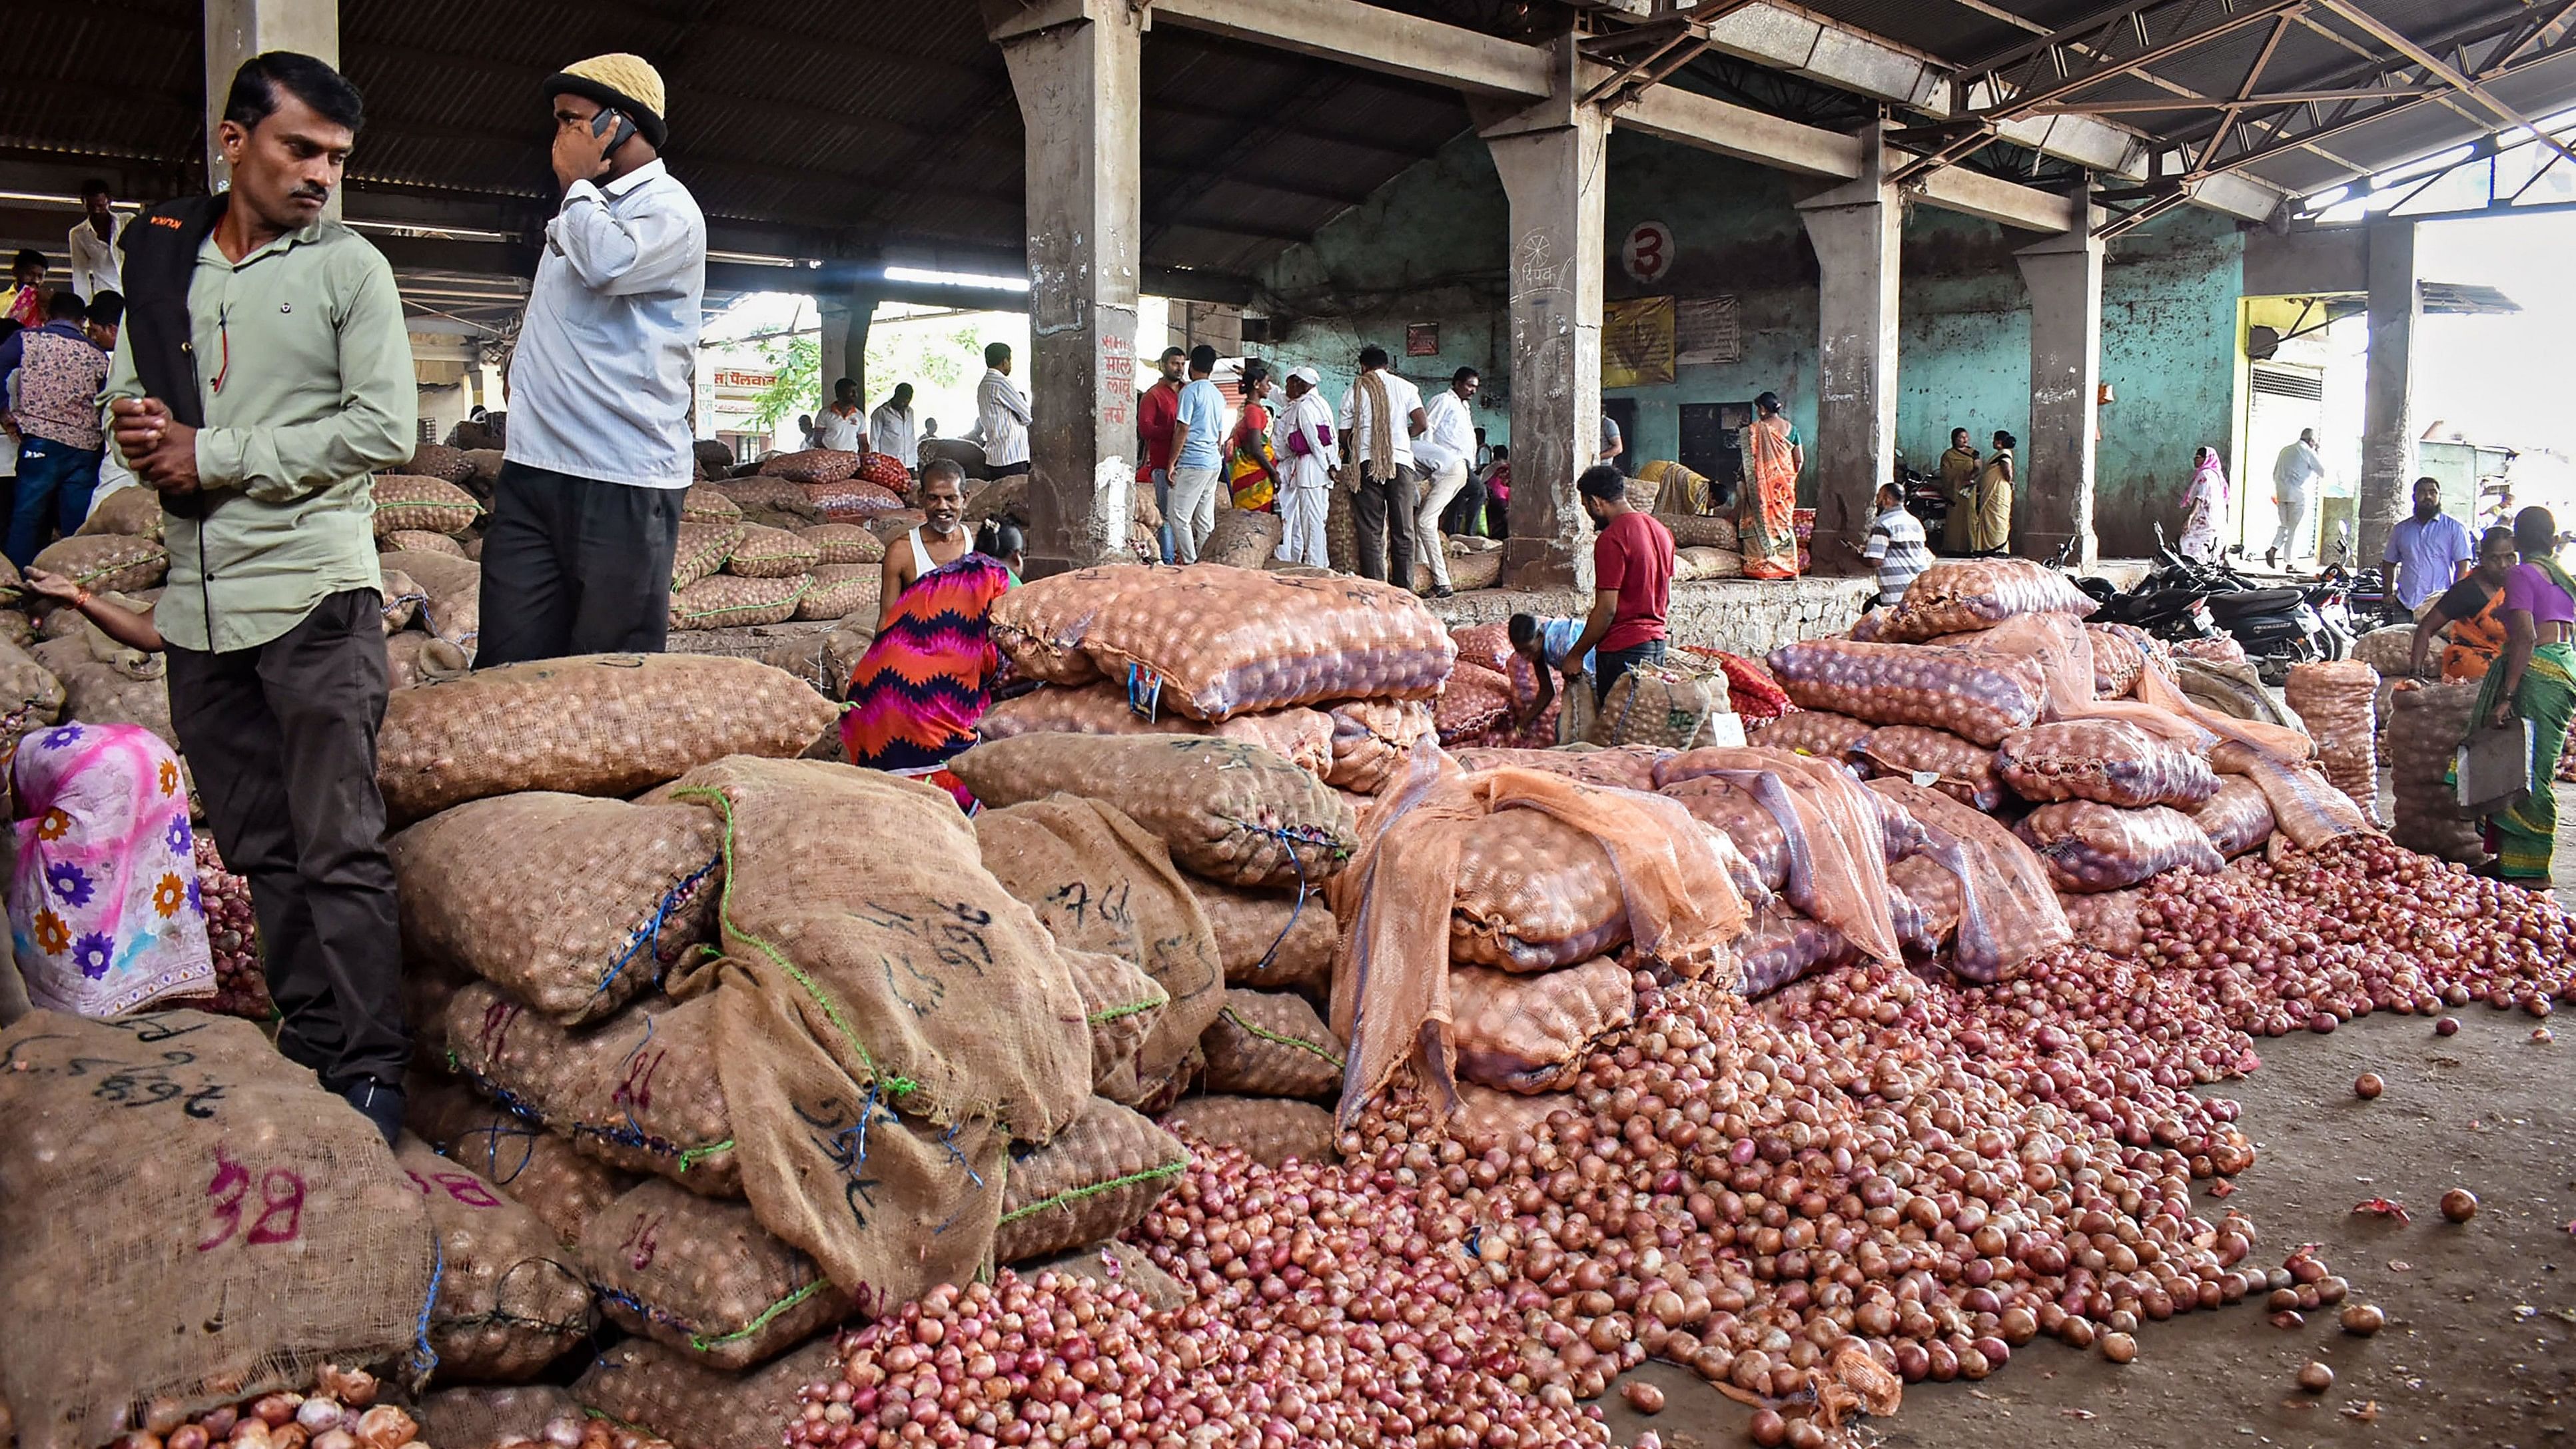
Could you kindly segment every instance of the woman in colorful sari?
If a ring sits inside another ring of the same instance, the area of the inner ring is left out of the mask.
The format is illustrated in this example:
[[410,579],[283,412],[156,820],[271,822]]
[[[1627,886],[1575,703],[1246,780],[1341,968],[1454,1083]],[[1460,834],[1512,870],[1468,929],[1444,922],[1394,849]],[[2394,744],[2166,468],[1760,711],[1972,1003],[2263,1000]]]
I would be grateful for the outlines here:
[[2517,543],[2510,527],[2494,527],[2481,535],[2478,562],[2470,574],[2438,598],[2418,623],[2411,641],[2410,674],[2421,679],[2433,677],[2428,660],[2432,645],[2447,627],[2448,639],[2441,656],[2438,677],[2448,683],[2483,681],[2502,654],[2510,638],[2504,614],[2504,589],[2518,561]]
[[1274,502],[1280,481],[1277,457],[1272,445],[1267,398],[1271,389],[1266,362],[1255,358],[1244,363],[1241,381],[1243,404],[1239,419],[1226,448],[1226,475],[1232,508],[1248,511],[1275,511]]
[[2183,557],[2202,562],[2217,562],[2220,552],[2220,532],[2229,512],[2231,490],[2223,465],[2215,448],[2204,446],[2196,450],[2193,478],[2184,498],[2188,519],[2179,545]]
[[2506,651],[2486,677],[2475,722],[2501,728],[2518,717],[2532,723],[2531,788],[2525,799],[2487,818],[2487,841],[2498,857],[2497,872],[2505,881],[2537,890],[2548,891],[2558,820],[2553,781],[2576,706],[2576,646],[2570,646],[2571,629],[2576,629],[2576,581],[2558,564],[2555,520],[2546,509],[2531,506],[2518,513],[2513,527],[2521,559],[2508,577],[2501,602],[2507,629]]
[[878,633],[851,673],[841,735],[850,763],[930,783],[948,791],[971,813],[974,797],[947,767],[950,759],[976,743],[976,726],[990,705],[990,689],[1002,662],[989,627],[991,604],[1018,582],[1013,566],[1023,546],[1017,526],[996,519],[974,540],[963,538],[958,476],[934,462],[925,479],[923,504],[930,521],[889,548],[888,582],[900,584],[894,599],[883,608]]
[[1967,538],[1969,553],[1980,555],[2002,554],[2009,546],[2016,474],[2014,452],[2018,440],[2009,432],[1998,430],[1993,436],[1994,451],[1978,475],[1974,488],[1974,505]]
[[1756,401],[1757,418],[1745,432],[1748,482],[1740,502],[1738,528],[1746,578],[1782,581],[1798,577],[1798,555],[1794,521],[1797,481],[1804,464],[1802,439],[1784,414],[1778,394],[1765,391]]

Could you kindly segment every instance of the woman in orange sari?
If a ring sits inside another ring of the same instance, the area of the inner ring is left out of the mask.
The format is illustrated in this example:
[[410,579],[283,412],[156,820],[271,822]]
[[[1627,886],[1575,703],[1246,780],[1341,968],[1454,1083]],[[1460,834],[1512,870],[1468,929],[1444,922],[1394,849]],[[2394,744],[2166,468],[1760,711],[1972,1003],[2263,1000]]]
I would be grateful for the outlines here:
[[1738,530],[1746,578],[1784,581],[1798,576],[1798,556],[1794,520],[1797,480],[1803,469],[1803,446],[1797,430],[1784,415],[1778,394],[1765,391],[1756,401],[1757,419],[1745,432],[1748,482],[1740,501]]
[[2472,572],[2435,601],[2416,626],[2411,649],[2411,674],[2427,677],[2427,658],[2432,644],[2447,625],[2450,637],[2440,659],[2440,678],[2445,682],[2481,682],[2505,649],[2508,633],[2502,607],[2504,586],[2519,558],[2513,533],[2508,527],[2489,528],[2481,538],[2478,561]]

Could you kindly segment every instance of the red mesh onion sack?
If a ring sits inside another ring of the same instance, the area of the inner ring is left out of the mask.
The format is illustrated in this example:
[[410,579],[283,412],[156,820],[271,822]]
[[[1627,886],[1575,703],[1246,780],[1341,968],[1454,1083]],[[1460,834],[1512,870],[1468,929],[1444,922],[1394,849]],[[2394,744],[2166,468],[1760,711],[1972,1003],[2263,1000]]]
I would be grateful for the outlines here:
[[2012,733],[1994,752],[1995,769],[2018,795],[2038,803],[2081,799],[2129,808],[2166,804],[2184,810],[2195,809],[2217,793],[2218,776],[2203,759],[2152,737],[2135,725],[2115,720],[2074,720],[2040,725]]
[[2061,892],[2078,895],[2133,886],[2169,869],[2189,869],[2206,874],[2222,869],[2225,862],[2206,834],[2190,817],[2163,805],[2129,809],[2088,801],[2042,805],[2015,828],[2047,865],[2053,883]]
[[2263,846],[2275,832],[2273,809],[2260,785],[2243,776],[2230,776],[2222,780],[2216,792],[2193,812],[2193,817],[2223,857],[2233,859]]
[[1782,716],[1753,730],[1750,741],[1764,748],[1786,750],[1835,761],[1845,761],[1876,726],[1861,720],[1833,712],[1800,709]]
[[1908,724],[1941,729],[1991,747],[2012,731],[2037,722],[2044,698],[2041,668],[2032,661],[1965,650],[1825,639],[1793,643],[1773,652],[1769,661],[1791,699],[1804,709],[1834,711],[1882,725]]
[[1944,634],[1991,627],[2022,614],[2055,613],[2084,618],[2095,612],[2096,604],[2061,573],[2030,560],[1999,558],[1939,561],[1918,576],[1881,626],[1880,639],[1889,642],[1920,641]]
[[1520,976],[1474,967],[1456,967],[1450,976],[1458,1077],[1462,1080],[1522,1093],[1546,1092],[1571,1083],[1599,1040],[1634,1020],[1635,995],[1632,974],[1615,960],[1603,958],[1533,976]]
[[1944,731],[1901,725],[1873,729],[1854,750],[1873,774],[1899,777],[1939,791],[1976,810],[1990,812],[2001,806],[2005,794],[1994,751]]

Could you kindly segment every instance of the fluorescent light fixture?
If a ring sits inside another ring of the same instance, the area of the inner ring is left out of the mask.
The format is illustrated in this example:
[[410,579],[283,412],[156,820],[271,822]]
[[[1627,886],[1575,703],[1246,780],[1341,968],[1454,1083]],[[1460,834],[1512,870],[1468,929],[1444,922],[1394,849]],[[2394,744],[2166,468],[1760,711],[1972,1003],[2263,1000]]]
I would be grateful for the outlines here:
[[780,267],[792,267],[798,265],[797,259],[785,256],[716,249],[709,249],[705,254],[708,260],[738,264]]
[[427,238],[487,242],[508,242],[516,239],[512,234],[486,229],[459,227],[430,223],[364,218],[344,218],[344,224],[353,229]]
[[1030,290],[1027,279],[1001,276],[954,272],[897,266],[888,266],[883,273],[886,280],[965,288],[1022,292]]

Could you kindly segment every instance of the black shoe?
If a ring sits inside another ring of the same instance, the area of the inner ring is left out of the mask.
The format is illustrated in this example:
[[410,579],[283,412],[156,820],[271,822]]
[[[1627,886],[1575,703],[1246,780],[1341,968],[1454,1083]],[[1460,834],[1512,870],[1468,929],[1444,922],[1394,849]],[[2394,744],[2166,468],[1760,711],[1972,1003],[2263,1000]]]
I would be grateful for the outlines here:
[[1431,592],[1431,597],[1438,599],[1448,599],[1454,596],[1454,588],[1448,585],[1437,585]]
[[2278,564],[2277,549],[2267,548],[2265,555],[2265,562],[2267,570],[2277,570]]
[[342,1093],[343,1099],[363,1114],[380,1132],[389,1148],[393,1147],[403,1131],[407,1106],[406,1097],[402,1088],[381,1083],[371,1079],[364,1079]]

